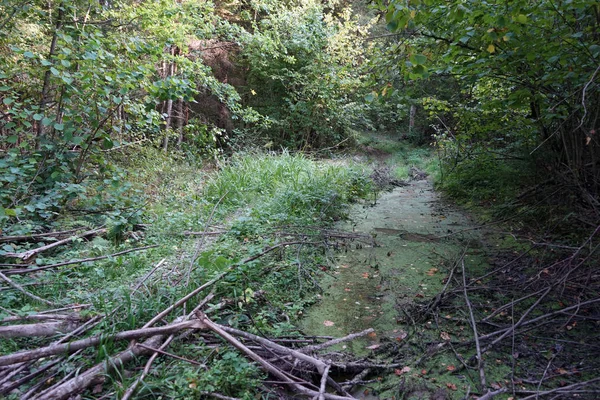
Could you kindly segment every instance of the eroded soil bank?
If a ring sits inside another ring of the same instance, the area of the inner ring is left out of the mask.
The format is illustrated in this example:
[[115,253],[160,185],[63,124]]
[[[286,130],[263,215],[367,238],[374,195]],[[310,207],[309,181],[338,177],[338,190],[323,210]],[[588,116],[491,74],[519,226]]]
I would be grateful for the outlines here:
[[[474,224],[465,214],[441,200],[428,180],[420,180],[382,194],[374,206],[357,205],[352,209],[349,221],[339,224],[338,229],[370,234],[373,238],[373,243],[353,242],[341,251],[332,274],[322,281],[323,295],[320,301],[309,310],[303,322],[303,328],[306,334],[342,336],[369,328],[375,328],[375,335],[371,335],[366,339],[349,342],[342,348],[357,355],[368,357],[383,346],[401,343],[410,339],[410,310],[415,303],[434,296],[442,290],[446,282],[449,266],[465,251],[465,261],[472,267],[483,266],[481,254],[479,233]],[[391,398],[393,390],[378,394],[362,386],[355,394],[358,398]],[[399,379],[400,368],[392,372],[392,378]],[[422,398],[431,398],[431,393],[425,391]],[[388,378],[378,376],[382,382]],[[388,386],[393,387],[394,383],[388,382]]]

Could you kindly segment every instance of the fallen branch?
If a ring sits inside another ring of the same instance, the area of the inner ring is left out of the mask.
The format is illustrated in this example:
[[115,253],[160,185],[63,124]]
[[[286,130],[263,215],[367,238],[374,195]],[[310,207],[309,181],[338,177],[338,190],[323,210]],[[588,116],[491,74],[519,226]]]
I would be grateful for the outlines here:
[[5,271],[5,275],[16,275],[25,274],[59,267],[69,265],[82,263],[96,261],[104,259],[118,256],[132,252],[144,250],[152,248],[158,247],[158,245],[151,245],[142,247],[126,250],[108,255],[76,260],[69,261],[33,268],[14,269]]
[[57,236],[60,236],[73,233],[77,231],[77,229],[72,229],[70,230],[60,231],[56,232],[52,232],[37,234],[26,235],[10,236],[6,236],[0,237],[0,243],[11,242],[33,241],[42,238],[53,238]]
[[106,228],[100,228],[81,233],[81,234],[69,237],[50,244],[33,249],[24,252],[18,253],[5,253],[2,257],[13,258],[18,258],[26,261],[32,257],[47,250],[49,250],[55,247],[74,241],[75,239],[82,238],[107,232]]
[[29,292],[24,289],[19,285],[14,282],[4,274],[0,271],[0,279],[4,280],[9,285],[22,293],[26,296],[45,304],[54,306],[56,304],[51,302],[33,294]]
[[45,337],[70,332],[77,328],[77,323],[73,320],[64,320],[64,321],[41,323],[34,324],[16,325],[4,326],[0,327],[0,338],[32,337]]
[[466,274],[465,269],[464,256],[461,260],[462,272],[463,284],[463,288],[465,300],[468,308],[476,346],[477,358],[479,372],[482,392],[486,387],[486,380],[485,373],[483,365],[482,353],[475,319],[470,301],[468,295],[467,291]]
[[[93,384],[103,382],[107,373],[126,364],[141,355],[149,353],[149,351],[138,345],[130,348],[124,351],[104,362],[98,364],[73,378],[65,382],[55,386],[50,390],[43,393],[43,397],[39,396],[36,399],[53,400],[61,400],[69,398],[74,394],[82,391]],[[142,344],[151,347],[155,347],[160,344],[164,336],[162,335],[157,335],[151,337]]]
[[208,236],[219,235],[224,234],[229,232],[227,231],[215,231],[207,232],[209,231],[201,232],[196,232],[188,231],[184,231],[183,234],[185,236]]
[[323,343],[316,345],[311,345],[303,347],[298,351],[305,353],[313,352],[321,350],[325,348],[333,346],[337,344],[355,339],[367,335],[375,331],[372,327],[361,332],[347,335],[347,336],[340,338],[333,339]]
[[113,335],[100,335],[63,344],[53,345],[37,349],[18,352],[4,356],[0,356],[0,367],[59,354],[67,354],[82,349],[95,346],[106,340],[129,340],[158,335],[166,335],[178,332],[187,329],[198,329],[201,325],[198,321],[192,320],[173,324],[155,328],[145,328],[121,332]]
[[347,400],[354,399],[353,397],[339,396],[327,393],[321,393],[305,387],[298,382],[295,381],[289,376],[259,356],[236,339],[228,333],[222,327],[208,319],[205,314],[200,314],[200,320],[204,326],[205,329],[209,329],[216,333],[250,358],[260,364],[265,370],[293,387],[296,391],[312,397],[320,397],[324,399],[339,400]]

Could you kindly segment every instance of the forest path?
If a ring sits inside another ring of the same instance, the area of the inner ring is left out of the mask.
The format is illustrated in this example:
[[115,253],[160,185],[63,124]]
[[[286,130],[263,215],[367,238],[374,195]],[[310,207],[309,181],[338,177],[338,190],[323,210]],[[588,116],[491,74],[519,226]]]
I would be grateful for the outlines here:
[[[311,307],[303,320],[302,327],[306,334],[341,336],[373,327],[376,333],[365,339],[349,342],[342,348],[357,355],[368,356],[371,351],[387,343],[400,343],[408,334],[410,327],[403,310],[409,310],[415,303],[432,297],[443,289],[448,273],[448,268],[466,250],[465,263],[482,265],[479,234],[474,223],[467,215],[442,200],[428,180],[418,180],[389,192],[383,193],[374,206],[356,205],[351,211],[349,220],[338,225],[338,229],[370,234],[374,237],[374,245],[354,242],[340,252],[332,274],[321,281],[324,292],[320,302]],[[378,398],[362,394],[359,398]]]

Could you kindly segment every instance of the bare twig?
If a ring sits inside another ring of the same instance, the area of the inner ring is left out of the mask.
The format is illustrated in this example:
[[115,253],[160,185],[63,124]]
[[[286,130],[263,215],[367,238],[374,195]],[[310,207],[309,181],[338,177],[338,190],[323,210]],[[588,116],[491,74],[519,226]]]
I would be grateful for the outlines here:
[[53,306],[56,304],[51,302],[33,294],[27,291],[13,281],[0,271],[0,279],[4,280],[9,285],[22,293],[26,296],[31,298],[44,304]]
[[43,266],[35,268],[27,269],[28,268],[9,270],[5,271],[6,275],[15,275],[26,274],[39,271],[44,270],[50,269],[67,265],[96,261],[104,259],[118,256],[132,252],[144,250],[152,248],[158,247],[158,245],[150,245],[137,248],[126,250],[108,255],[76,260],[68,261],[50,265]]
[[60,236],[73,233],[77,231],[77,229],[72,229],[70,230],[60,231],[56,232],[52,232],[37,234],[26,235],[10,236],[4,236],[0,237],[0,243],[9,242],[33,241],[45,238],[55,238],[56,236]]
[[483,363],[482,355],[476,323],[471,304],[467,292],[466,273],[465,269],[464,256],[461,260],[462,272],[463,284],[463,288],[465,300],[468,308],[476,346],[477,358],[481,385],[482,391],[486,389],[486,380],[484,368]]
[[81,233],[81,234],[72,236],[62,240],[43,246],[23,252],[19,253],[6,253],[2,256],[10,258],[19,258],[25,261],[38,254],[45,251],[64,244],[69,243],[77,239],[99,234],[106,232],[106,228],[100,228]]
[[304,353],[309,353],[321,350],[328,347],[334,346],[334,345],[368,335],[370,333],[374,332],[374,328],[370,328],[361,332],[347,335],[347,336],[330,340],[321,344],[315,345],[306,346],[298,350]]
[[148,278],[166,261],[166,258],[163,258],[150,272],[146,274],[134,288],[131,294],[135,294]]

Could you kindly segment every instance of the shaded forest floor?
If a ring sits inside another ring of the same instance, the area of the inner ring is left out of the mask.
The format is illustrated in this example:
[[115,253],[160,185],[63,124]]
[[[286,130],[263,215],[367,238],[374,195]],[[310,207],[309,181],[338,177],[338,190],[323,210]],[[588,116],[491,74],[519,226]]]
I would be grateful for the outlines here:
[[436,162],[427,149],[416,149],[391,137],[372,135],[361,139],[355,152],[315,161],[301,155],[252,153],[237,155],[228,161],[205,165],[174,161],[152,152],[120,156],[140,203],[117,214],[137,217],[111,220],[99,226],[85,215],[61,215],[61,232],[39,232],[39,236],[3,237],[0,345],[0,393],[8,398],[68,398],[82,392],[86,398],[245,398],[269,397],[437,399],[482,398],[597,398],[600,380],[598,333],[600,295],[595,259],[596,231],[578,245],[543,243],[494,223],[480,224],[435,194],[430,181],[436,175]]

